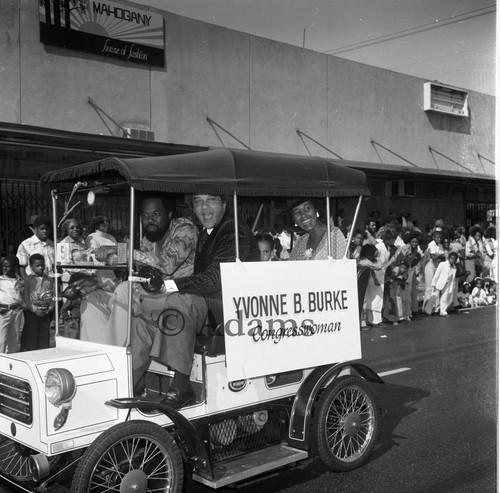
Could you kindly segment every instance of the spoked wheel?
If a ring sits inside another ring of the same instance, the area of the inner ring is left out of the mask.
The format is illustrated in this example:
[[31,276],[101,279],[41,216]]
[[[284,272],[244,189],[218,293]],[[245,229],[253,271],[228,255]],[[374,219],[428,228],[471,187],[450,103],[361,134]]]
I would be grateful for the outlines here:
[[354,469],[366,462],[378,436],[379,428],[379,416],[374,394],[369,384],[362,378],[355,376],[345,376],[337,379],[328,386],[323,392],[315,410],[315,418],[313,422],[313,435],[317,452],[323,463],[332,470],[340,472]]
[[[1,472],[17,482],[28,482],[32,481],[32,477],[29,466],[29,457],[32,455],[38,453],[31,449],[21,445],[6,437],[2,437],[0,440],[0,470]],[[48,460],[51,468],[56,464],[60,457],[58,456],[48,457]]]
[[133,492],[138,493],[152,492],[157,493],[175,493],[181,491],[183,483],[183,463],[179,449],[168,432],[158,425],[144,421],[129,421],[119,424],[104,432],[84,453],[74,476],[71,491],[77,493]]

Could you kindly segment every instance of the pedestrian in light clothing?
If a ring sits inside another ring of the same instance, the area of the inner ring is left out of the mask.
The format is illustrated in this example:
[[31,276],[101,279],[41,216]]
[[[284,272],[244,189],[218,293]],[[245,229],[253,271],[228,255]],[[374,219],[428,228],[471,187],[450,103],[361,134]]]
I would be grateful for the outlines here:
[[433,293],[431,297],[428,301],[432,306],[432,301],[437,298],[435,306],[439,306],[439,314],[442,316],[449,316],[447,312],[449,306],[452,304],[453,300],[454,282],[456,273],[456,268],[455,266],[458,256],[456,252],[450,252],[447,260],[442,262],[437,267],[432,282]]
[[[436,270],[440,263],[446,260],[444,248],[442,242],[442,233],[439,231],[433,233],[433,240],[429,243],[425,252],[423,261],[425,282],[425,293],[423,303],[427,307],[427,303],[433,294],[434,290],[432,282],[433,281]],[[429,310],[434,311],[437,306],[432,308],[428,307],[427,311]],[[436,300],[436,296],[432,296],[433,300]]]
[[45,262],[42,254],[34,254],[29,259],[30,267],[33,273],[26,278],[24,289],[24,302],[27,308],[25,312],[25,323],[21,341],[21,351],[27,351],[48,348],[50,339],[50,324],[52,320],[54,308],[54,279],[50,277],[44,272],[45,268]]
[[23,302],[22,292],[23,293],[24,282],[19,273],[19,261],[17,257],[13,255],[7,255],[2,262],[2,275],[0,275],[0,353],[13,353],[19,351],[21,333],[24,325]]
[[55,258],[54,246],[53,242],[48,238],[51,231],[52,224],[50,219],[45,216],[37,216],[34,221],[34,235],[31,237],[23,241],[19,246],[17,252],[17,256],[19,260],[20,270],[21,275],[24,279],[28,275],[32,274],[29,264],[29,257],[36,252],[42,254],[45,260],[45,267],[47,271],[51,271],[54,264]]
[[369,279],[366,295],[367,305],[366,309],[368,326],[385,326],[382,317],[384,294],[385,272],[397,260],[400,250],[394,246],[397,234],[390,229],[386,229],[383,233],[382,241],[376,244],[376,248],[378,252],[377,268],[374,272],[374,276]]
[[482,274],[484,262],[484,256],[483,229],[476,225],[470,228],[470,233],[465,246],[465,267],[468,273],[466,281],[470,282],[477,276],[481,276]]
[[497,261],[496,257],[497,251],[497,247],[496,232],[494,227],[490,227],[485,230],[483,239],[484,249],[484,256],[483,276],[487,277],[488,276],[494,281],[496,282],[498,277],[497,270]]

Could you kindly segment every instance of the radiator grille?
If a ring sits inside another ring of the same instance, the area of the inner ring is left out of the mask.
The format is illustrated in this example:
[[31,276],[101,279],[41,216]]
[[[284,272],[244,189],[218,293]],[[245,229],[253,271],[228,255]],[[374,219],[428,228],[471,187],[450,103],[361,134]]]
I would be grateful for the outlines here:
[[32,396],[30,384],[22,380],[12,377],[0,374],[0,414],[25,424],[32,424]]

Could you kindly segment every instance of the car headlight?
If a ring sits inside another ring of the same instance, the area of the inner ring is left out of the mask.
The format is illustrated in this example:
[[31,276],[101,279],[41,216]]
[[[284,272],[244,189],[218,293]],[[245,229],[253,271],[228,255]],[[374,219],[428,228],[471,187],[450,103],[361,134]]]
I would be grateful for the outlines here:
[[76,385],[74,377],[70,371],[62,368],[53,368],[48,371],[45,377],[45,394],[50,403],[56,406],[66,403],[72,399],[76,391]]

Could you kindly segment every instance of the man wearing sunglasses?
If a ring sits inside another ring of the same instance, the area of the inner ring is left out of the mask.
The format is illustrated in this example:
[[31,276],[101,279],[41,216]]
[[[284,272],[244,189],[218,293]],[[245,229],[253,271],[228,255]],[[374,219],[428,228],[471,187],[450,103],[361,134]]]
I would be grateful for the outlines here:
[[[201,330],[209,310],[216,324],[222,322],[222,300],[220,262],[234,262],[236,258],[235,245],[235,225],[225,197],[213,195],[194,195],[192,199],[194,212],[202,227],[195,256],[193,274],[182,277],[176,276],[174,280],[165,281],[167,292],[166,306],[156,328],[151,324],[145,324],[132,331],[131,344],[135,388],[140,390],[142,378],[149,366],[151,357],[157,359],[175,370],[173,381],[162,403],[178,409],[194,403],[195,397],[189,378],[193,359],[196,333]],[[250,229],[244,224],[240,223],[238,231],[239,243],[239,257],[241,261],[259,261],[259,250]]]

